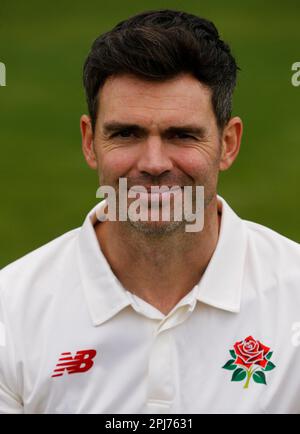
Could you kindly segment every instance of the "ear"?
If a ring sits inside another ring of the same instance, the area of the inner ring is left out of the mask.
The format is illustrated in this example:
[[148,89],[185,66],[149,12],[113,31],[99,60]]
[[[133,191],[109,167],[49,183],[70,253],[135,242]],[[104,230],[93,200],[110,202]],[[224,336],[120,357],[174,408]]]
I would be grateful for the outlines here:
[[241,141],[243,129],[243,125],[242,120],[238,117],[232,117],[224,128],[222,135],[222,152],[220,161],[219,165],[219,169],[222,171],[226,170],[232,165],[236,158],[239,152]]
[[80,125],[82,140],[82,150],[85,158],[89,167],[93,169],[97,169],[97,161],[96,156],[94,151],[93,140],[93,134],[91,121],[90,117],[86,115],[82,115],[80,119]]

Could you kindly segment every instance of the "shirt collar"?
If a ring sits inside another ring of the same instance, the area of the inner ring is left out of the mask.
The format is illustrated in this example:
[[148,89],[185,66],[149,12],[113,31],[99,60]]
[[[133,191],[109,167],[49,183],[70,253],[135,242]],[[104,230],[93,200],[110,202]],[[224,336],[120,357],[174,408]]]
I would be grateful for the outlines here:
[[240,311],[242,283],[244,274],[244,266],[246,254],[247,242],[247,232],[245,222],[234,212],[223,198],[218,195],[218,210],[222,213],[219,236],[216,248],[206,269],[198,285],[198,290],[197,299],[202,302],[227,311],[236,312]]
[[[221,196],[217,196],[218,202],[218,210],[222,212],[219,236],[216,248],[204,273],[194,291],[197,300],[214,307],[232,312],[239,312],[240,306],[242,281],[244,272],[244,264],[246,252],[247,234],[244,222],[234,212]],[[112,317],[127,306],[131,305],[132,301],[127,292],[113,272],[99,245],[94,228],[99,216],[104,209],[107,200],[103,200],[94,207],[88,214],[78,234],[78,262],[84,293],[92,319],[94,325],[99,325]]]
[[107,200],[103,200],[94,207],[88,214],[79,232],[78,239],[77,249],[79,269],[83,286],[84,293],[92,319],[94,325],[98,325],[109,319],[130,304],[130,300],[124,288],[113,272],[99,245],[94,228],[95,224],[102,213]]

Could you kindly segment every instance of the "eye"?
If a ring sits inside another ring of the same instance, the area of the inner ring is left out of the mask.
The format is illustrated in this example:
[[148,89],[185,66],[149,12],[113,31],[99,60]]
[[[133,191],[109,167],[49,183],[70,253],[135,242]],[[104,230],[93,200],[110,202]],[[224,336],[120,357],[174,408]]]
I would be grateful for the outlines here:
[[134,134],[132,130],[128,129],[123,129],[125,130],[121,130],[113,134],[112,137],[115,137],[128,138],[132,136]]
[[176,138],[183,139],[194,139],[196,138],[191,135],[187,133],[181,132],[183,133],[176,133],[175,136]]

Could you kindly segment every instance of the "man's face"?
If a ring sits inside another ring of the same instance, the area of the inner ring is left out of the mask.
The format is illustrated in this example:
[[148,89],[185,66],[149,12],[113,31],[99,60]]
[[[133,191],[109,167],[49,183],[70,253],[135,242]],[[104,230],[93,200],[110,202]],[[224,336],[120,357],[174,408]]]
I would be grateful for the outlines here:
[[[204,186],[205,204],[207,206],[216,193],[218,175],[222,150],[222,145],[211,101],[211,90],[202,84],[190,74],[184,74],[163,82],[146,81],[131,75],[122,75],[109,77],[99,92],[98,115],[93,140],[94,163],[99,175],[100,185],[111,185],[118,191],[119,178],[127,178],[128,189],[135,185],[149,186],[154,185]],[[135,222],[136,228],[146,231],[151,227],[157,229],[159,225],[148,222]],[[181,222],[164,222],[164,229],[171,231],[179,226]]]

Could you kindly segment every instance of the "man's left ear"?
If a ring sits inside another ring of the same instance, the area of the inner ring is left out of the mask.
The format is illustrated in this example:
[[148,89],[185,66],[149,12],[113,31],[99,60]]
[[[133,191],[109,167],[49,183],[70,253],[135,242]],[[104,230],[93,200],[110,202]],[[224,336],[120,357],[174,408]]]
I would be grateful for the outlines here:
[[243,129],[243,124],[241,119],[237,116],[230,119],[227,124],[224,128],[222,135],[222,152],[219,165],[219,169],[222,171],[226,170],[232,165],[236,158],[239,152],[241,141]]

